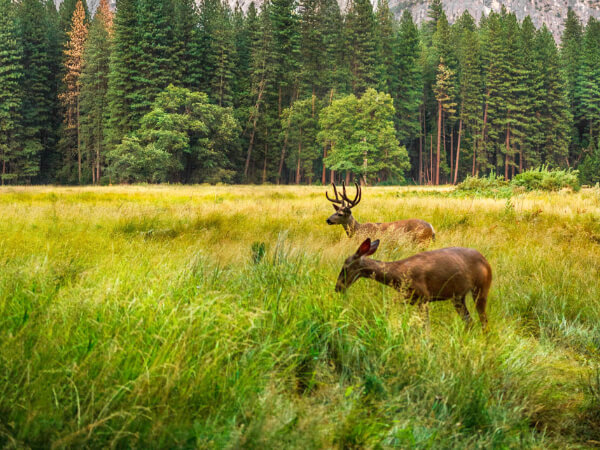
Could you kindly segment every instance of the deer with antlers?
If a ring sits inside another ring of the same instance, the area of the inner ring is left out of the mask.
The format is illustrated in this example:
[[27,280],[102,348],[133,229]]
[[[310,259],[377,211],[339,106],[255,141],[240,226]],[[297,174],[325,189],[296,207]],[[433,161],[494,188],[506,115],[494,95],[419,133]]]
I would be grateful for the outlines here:
[[426,311],[428,302],[436,301],[451,300],[456,310],[468,326],[472,321],[465,303],[466,295],[471,292],[483,329],[487,328],[486,306],[488,293],[492,282],[492,269],[485,257],[475,249],[458,247],[445,248],[420,253],[399,261],[385,262],[366,258],[377,251],[379,240],[372,242],[368,237],[360,246],[356,252],[345,260],[335,287],[336,292],[344,291],[361,277],[372,278],[379,282],[393,287],[409,299],[411,304],[417,304]]
[[433,226],[424,220],[416,219],[409,219],[392,222],[382,223],[359,223],[352,215],[351,209],[357,205],[361,200],[362,196],[361,188],[356,182],[356,195],[352,200],[347,196],[345,183],[342,184],[342,192],[338,192],[334,183],[332,183],[335,199],[330,198],[326,191],[326,197],[331,202],[336,212],[326,220],[327,224],[332,225],[338,224],[343,226],[348,236],[351,237],[358,233],[361,234],[370,234],[391,231],[409,234],[416,240],[420,242],[424,242],[430,239],[435,241],[435,232]]

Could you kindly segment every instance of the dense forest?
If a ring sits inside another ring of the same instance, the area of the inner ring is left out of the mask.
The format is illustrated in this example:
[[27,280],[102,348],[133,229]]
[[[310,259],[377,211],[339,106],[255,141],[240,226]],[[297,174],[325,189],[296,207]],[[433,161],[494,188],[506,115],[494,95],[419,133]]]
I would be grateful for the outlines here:
[[351,0],[343,12],[335,0],[271,0],[243,9],[215,0],[118,0],[115,13],[103,0],[92,18],[84,0],[65,0],[57,10],[52,0],[0,0],[0,155],[2,184],[56,183],[76,184],[120,182],[235,183],[320,183],[357,177],[368,183],[456,183],[468,175],[481,176],[496,173],[508,179],[529,168],[542,166],[579,169],[583,183],[600,182],[600,22],[591,17],[585,25],[569,10],[559,46],[546,26],[536,29],[528,16],[522,22],[504,9],[476,19],[466,13],[450,25],[439,0],[430,2],[428,20],[418,27],[407,10],[397,22],[385,0],[373,7],[369,0]]

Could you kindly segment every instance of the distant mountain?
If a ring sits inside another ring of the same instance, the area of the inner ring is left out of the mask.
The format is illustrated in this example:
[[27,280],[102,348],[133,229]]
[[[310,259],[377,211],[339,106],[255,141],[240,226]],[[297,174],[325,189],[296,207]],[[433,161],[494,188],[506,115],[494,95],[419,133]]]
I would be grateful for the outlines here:
[[[600,18],[600,0],[506,0],[502,1],[496,0],[459,0],[455,1],[443,0],[444,8],[451,23],[466,10],[478,20],[482,14],[487,14],[491,11],[500,11],[502,4],[506,7],[508,11],[514,12],[520,21],[527,15],[531,16],[535,26],[540,27],[545,23],[559,42],[562,28],[569,7],[575,11],[585,25],[590,16]],[[429,0],[390,0],[390,7],[398,18],[405,9],[409,9],[418,23],[427,19]],[[96,9],[99,0],[88,0],[88,7],[92,12]],[[246,8],[252,0],[239,0],[242,7]],[[342,8],[346,7],[348,0],[338,0]],[[237,0],[229,0],[233,7]],[[113,7],[117,0],[111,0]],[[258,0],[254,2],[258,4],[263,0]],[[58,5],[62,0],[55,0]]]
[[[466,10],[478,20],[482,14],[488,14],[492,11],[500,11],[502,4],[509,11],[514,12],[520,21],[528,14],[536,27],[540,27],[545,23],[559,42],[566,16],[569,7],[575,11],[585,25],[590,16],[600,18],[600,0],[506,0],[502,1],[494,0],[465,0],[451,1],[443,0],[444,8],[450,22],[454,21]],[[410,9],[416,21],[421,22],[427,19],[427,11],[429,2],[425,0],[390,0],[390,6],[398,18],[404,9]]]

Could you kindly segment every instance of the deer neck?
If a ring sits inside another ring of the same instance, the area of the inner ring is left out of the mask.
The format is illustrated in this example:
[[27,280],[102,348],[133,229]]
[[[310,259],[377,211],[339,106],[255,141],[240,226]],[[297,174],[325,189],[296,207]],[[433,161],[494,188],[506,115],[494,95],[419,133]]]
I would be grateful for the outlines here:
[[349,237],[351,237],[357,232],[360,227],[360,223],[351,215],[349,219],[348,223],[343,224],[344,229]]
[[397,264],[364,258],[361,261],[361,265],[360,276],[362,277],[374,279],[379,282],[388,285],[395,285],[398,279],[398,269]]

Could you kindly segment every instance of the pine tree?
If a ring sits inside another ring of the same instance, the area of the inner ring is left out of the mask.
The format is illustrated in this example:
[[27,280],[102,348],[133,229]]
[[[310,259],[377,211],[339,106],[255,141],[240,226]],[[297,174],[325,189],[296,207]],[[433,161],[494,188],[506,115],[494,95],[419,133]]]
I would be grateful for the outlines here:
[[288,167],[295,169],[295,183],[299,185],[302,179],[307,179],[310,185],[315,175],[314,168],[314,164],[319,156],[319,150],[317,138],[318,126],[318,117],[315,112],[312,98],[297,101],[292,105],[283,111],[281,123],[282,133],[286,135],[288,140],[288,145],[290,149],[286,160]]
[[349,5],[349,9],[345,20],[346,45],[349,50],[348,59],[351,76],[351,85],[352,91],[355,95],[363,93],[367,88],[376,86],[376,59],[375,36],[375,21],[372,6],[369,0],[352,0]]
[[199,26],[199,16],[195,0],[174,0],[174,6],[175,24],[174,35],[175,47],[173,50],[174,57],[177,62],[177,73],[176,80],[180,80],[181,85],[193,91],[199,90],[202,82],[203,70],[203,56]]
[[477,148],[481,131],[481,106],[483,99],[483,76],[481,62],[481,52],[479,38],[473,18],[465,11],[457,24],[460,27],[458,57],[460,70],[459,79],[460,90],[459,95],[459,125],[453,183],[457,184],[460,165],[461,145],[463,141],[471,146],[471,155],[476,156]]
[[67,144],[67,151],[75,150],[77,157],[78,177],[78,181],[81,185],[82,179],[82,158],[80,136],[80,107],[79,103],[80,93],[80,78],[83,66],[83,52],[88,33],[88,28],[85,22],[85,12],[82,1],[78,0],[75,11],[72,17],[72,25],[70,31],[67,32],[68,40],[64,53],[65,57],[65,75],[63,79],[65,86],[65,91],[61,93],[60,98],[65,108],[65,128],[66,138],[69,142]]
[[142,88],[139,78],[139,63],[138,59],[140,51],[138,47],[139,42],[137,30],[137,0],[117,0],[117,7],[113,27],[113,38],[110,59],[110,66],[108,92],[109,112],[106,134],[110,148],[121,142],[124,136],[139,127],[139,115],[134,112],[132,105]]
[[181,73],[177,70],[177,63],[175,59],[177,48],[175,41],[174,21],[175,15],[172,0],[138,0],[137,29],[139,40],[137,59],[136,74],[140,84],[140,88],[132,97],[131,107],[134,113],[134,119],[138,122],[150,109],[157,95],[161,92],[171,83],[179,84],[179,79],[173,79],[173,75]]
[[108,0],[101,0],[89,30],[88,38],[84,51],[84,64],[80,80],[81,86],[80,98],[82,151],[88,155],[88,159],[91,163],[92,183],[99,183],[103,164],[105,136],[105,126],[108,113],[108,101],[107,97],[112,28],[112,18],[113,14],[108,5]]
[[53,68],[57,68],[52,49],[58,47],[58,41],[53,41],[52,25],[51,21],[53,17],[49,14],[45,4],[38,0],[23,0],[18,7],[19,31],[23,49],[23,72],[22,85],[23,148],[22,155],[19,165],[19,172],[23,180],[29,181],[40,173],[41,158],[43,153],[50,154],[56,145],[57,89],[56,77]]
[[15,7],[11,0],[0,0],[0,68],[0,127],[0,142],[1,184],[18,179],[19,173],[19,163],[22,157],[21,152],[23,145],[23,136],[21,136],[21,117],[22,97],[20,81],[23,76],[23,68],[21,64],[22,50],[18,37],[15,19]]
[[442,137],[441,133],[443,120],[445,115],[452,115],[456,112],[455,93],[455,88],[454,84],[455,74],[445,63],[442,58],[437,71],[436,82],[434,91],[438,106],[438,117],[437,146],[435,172],[435,184],[440,185],[441,149],[441,141]]
[[[259,122],[263,130],[269,129],[263,123],[273,122],[273,117],[277,118],[277,104],[278,94],[275,90],[274,51],[273,35],[269,2],[263,2],[259,18],[259,25],[254,36],[252,37],[251,66],[252,94],[253,102],[245,129],[248,137],[248,143],[243,176],[244,180],[248,180],[251,174],[251,164],[255,159],[253,154]],[[265,167],[262,172],[267,172]]]
[[552,167],[558,167],[566,165],[568,155],[569,133],[571,126],[572,117],[569,110],[569,104],[567,90],[567,81],[560,69],[560,62],[559,53],[554,39],[547,27],[544,24],[536,34],[536,48],[541,69],[542,81],[541,90],[543,97],[540,101],[540,108],[538,113],[543,137],[539,150],[541,162]]
[[587,125],[587,146],[588,152],[593,149],[600,134],[600,22],[591,16],[586,26],[583,45],[581,72],[581,108],[582,116]]
[[345,46],[344,21],[337,0],[321,0],[320,9],[321,13],[320,16],[321,34],[323,38],[322,59],[325,86],[327,91],[322,94],[327,95],[329,104],[335,92],[344,93],[350,93],[350,74],[348,63],[347,53],[352,51]]
[[[394,48],[394,65],[396,86],[392,93],[396,114],[396,125],[397,133],[400,143],[404,145],[410,150],[415,138],[420,136],[420,107],[423,89],[423,81],[419,68],[420,44],[419,33],[409,10],[405,10],[401,18]],[[422,183],[423,165],[423,141],[419,139],[419,152],[409,151],[413,165],[413,169],[416,168],[418,182]]]
[[561,56],[561,65],[566,77],[570,112],[573,119],[573,126],[570,131],[570,149],[569,160],[576,160],[581,144],[581,137],[586,124],[581,121],[582,114],[581,109],[581,88],[582,80],[581,76],[582,62],[582,50],[583,32],[581,23],[575,12],[569,7],[562,37],[560,56]]
[[378,85],[378,90],[391,93],[396,91],[398,83],[397,74],[395,70],[395,60],[394,56],[396,52],[395,46],[396,42],[395,35],[395,23],[392,13],[389,8],[388,0],[378,0],[376,18],[375,35],[377,59],[376,70],[376,74]]
[[299,64],[300,40],[300,33],[298,19],[296,12],[297,0],[271,0],[271,4],[270,11],[273,40],[274,63],[275,81],[278,93],[278,115],[281,115],[282,109],[291,104],[297,96]]

